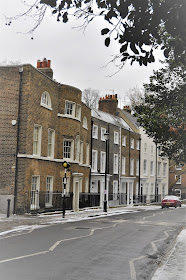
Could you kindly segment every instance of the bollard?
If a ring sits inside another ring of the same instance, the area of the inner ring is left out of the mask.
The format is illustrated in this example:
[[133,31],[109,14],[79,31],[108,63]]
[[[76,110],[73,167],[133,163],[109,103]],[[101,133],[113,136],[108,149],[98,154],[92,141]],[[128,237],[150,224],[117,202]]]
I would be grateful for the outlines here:
[[7,207],[7,218],[9,218],[10,214],[10,205],[11,199],[7,199],[8,204]]

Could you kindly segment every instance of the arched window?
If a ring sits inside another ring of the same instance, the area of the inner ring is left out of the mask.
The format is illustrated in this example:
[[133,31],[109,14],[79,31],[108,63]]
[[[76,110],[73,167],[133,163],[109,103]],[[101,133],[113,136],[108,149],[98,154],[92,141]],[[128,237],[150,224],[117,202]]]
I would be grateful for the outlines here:
[[42,93],[41,100],[41,106],[43,106],[49,109],[51,109],[51,99],[49,93],[45,91],[45,92]]
[[85,116],[83,119],[83,128],[88,129],[87,124],[87,118]]

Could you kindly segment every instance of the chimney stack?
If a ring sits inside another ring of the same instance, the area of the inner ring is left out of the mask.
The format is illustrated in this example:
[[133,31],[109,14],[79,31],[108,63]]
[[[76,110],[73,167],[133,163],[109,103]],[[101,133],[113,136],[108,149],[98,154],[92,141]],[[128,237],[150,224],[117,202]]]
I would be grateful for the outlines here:
[[131,114],[131,107],[129,106],[123,106],[123,110],[124,110],[129,113]]
[[44,73],[46,75],[50,78],[53,79],[53,70],[51,68],[51,60],[46,60],[48,59],[44,58],[43,61],[37,60],[37,69]]
[[109,113],[113,115],[116,115],[118,105],[117,94],[113,95],[107,95],[99,100],[99,110],[104,112]]

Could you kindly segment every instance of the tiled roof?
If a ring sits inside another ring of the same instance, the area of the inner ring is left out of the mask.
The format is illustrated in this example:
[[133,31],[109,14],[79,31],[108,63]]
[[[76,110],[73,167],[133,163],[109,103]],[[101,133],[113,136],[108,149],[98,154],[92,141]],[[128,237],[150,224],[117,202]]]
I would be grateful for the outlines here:
[[99,110],[92,108],[91,111],[91,116],[98,119],[103,121],[125,129],[128,130],[130,129],[132,132],[132,130],[125,121],[121,118]]

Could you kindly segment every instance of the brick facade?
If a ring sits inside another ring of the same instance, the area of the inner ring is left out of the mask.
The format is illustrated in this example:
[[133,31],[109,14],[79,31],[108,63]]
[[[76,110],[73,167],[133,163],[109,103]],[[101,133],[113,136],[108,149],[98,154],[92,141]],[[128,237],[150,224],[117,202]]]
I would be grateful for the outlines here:
[[[64,160],[64,139],[73,140],[74,157],[68,159],[70,163],[70,172],[67,173],[70,178],[70,192],[74,193],[74,182],[82,183],[82,191],[85,191],[85,179],[89,179],[90,171],[91,125],[91,115],[90,110],[85,104],[81,102],[81,92],[79,89],[66,85],[59,84],[46,75],[42,69],[37,69],[30,65],[23,65],[23,70],[21,75],[19,71],[19,67],[0,67],[0,82],[1,86],[0,90],[1,114],[1,133],[0,138],[1,166],[0,170],[1,174],[0,196],[5,195],[15,195],[16,199],[15,209],[17,213],[24,213],[30,206],[32,176],[38,176],[39,180],[39,193],[46,193],[46,177],[53,177],[53,192],[57,193],[62,193],[62,178],[64,174],[64,169],[61,164]],[[34,155],[33,150],[34,126],[38,126],[41,130],[41,150],[39,155]],[[83,144],[83,158],[81,163],[75,160],[75,141],[77,134]],[[48,129],[53,130],[55,135],[54,154],[52,157],[47,157],[48,141]],[[79,105],[81,115],[72,117],[65,113],[65,100],[73,102],[76,111]],[[41,100],[41,95],[46,92],[50,95],[51,107],[43,106]],[[87,164],[87,151],[86,147],[88,143],[89,147],[89,161]],[[87,123],[87,127],[83,128],[83,120],[86,116]],[[18,123],[19,121],[18,142],[17,148],[17,133]],[[16,126],[11,124],[11,120],[16,120]],[[20,99],[20,112],[18,118],[18,107]],[[16,149],[17,151],[17,170],[16,167]],[[22,76],[22,81],[20,85],[20,75]],[[78,208],[78,203],[76,202],[76,208]]]

